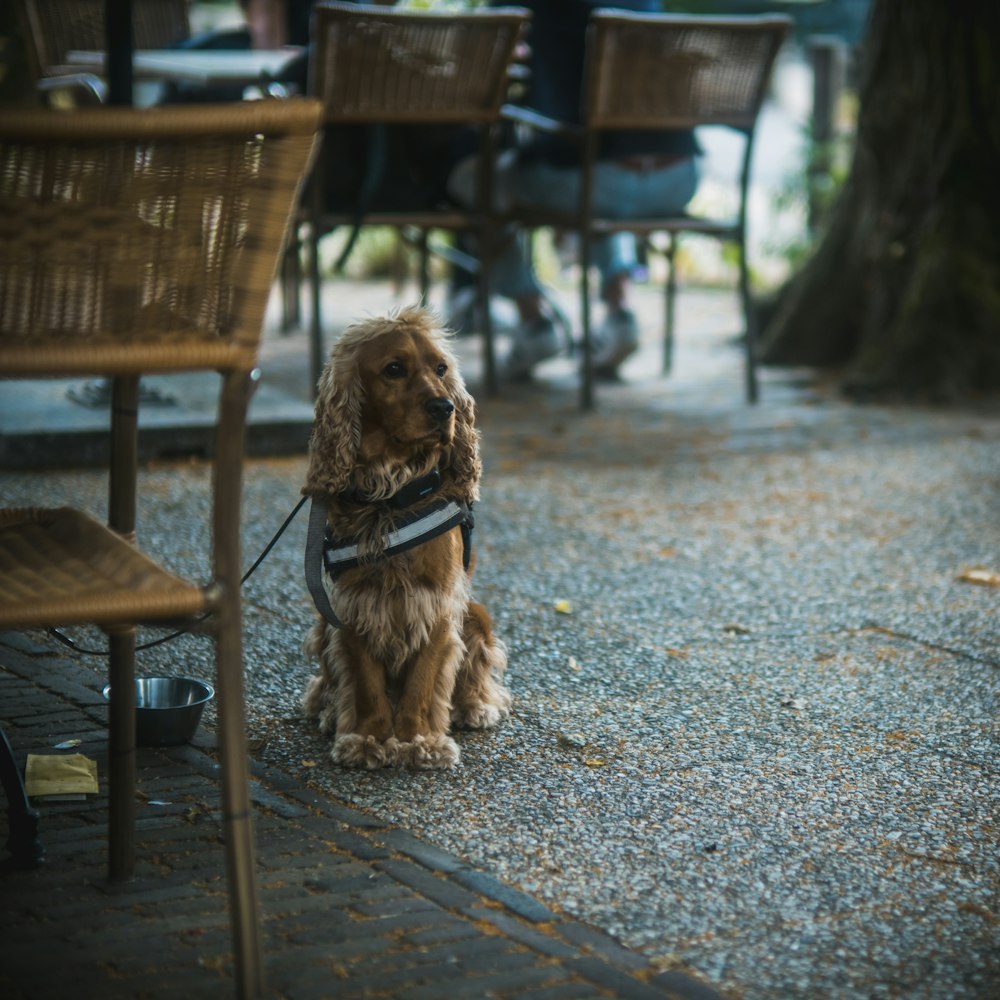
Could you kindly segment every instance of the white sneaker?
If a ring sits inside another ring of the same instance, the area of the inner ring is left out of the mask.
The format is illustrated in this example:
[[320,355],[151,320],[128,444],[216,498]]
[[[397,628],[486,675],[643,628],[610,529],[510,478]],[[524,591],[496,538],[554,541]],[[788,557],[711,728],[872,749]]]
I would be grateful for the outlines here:
[[625,359],[638,350],[639,344],[639,331],[634,313],[628,309],[619,309],[613,311],[609,309],[605,320],[594,333],[592,340],[592,362],[595,373],[606,376],[614,376],[618,367]]
[[514,333],[512,346],[503,367],[504,376],[510,380],[521,380],[529,377],[534,365],[557,355],[560,349],[559,342],[553,322],[550,318],[543,316],[530,323],[519,327]]

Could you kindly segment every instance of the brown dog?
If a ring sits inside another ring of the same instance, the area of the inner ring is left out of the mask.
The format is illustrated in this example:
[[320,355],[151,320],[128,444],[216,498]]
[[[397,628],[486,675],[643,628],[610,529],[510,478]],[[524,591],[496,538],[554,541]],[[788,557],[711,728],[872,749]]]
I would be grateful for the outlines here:
[[437,505],[469,506],[478,499],[481,468],[474,401],[465,388],[445,335],[426,312],[411,307],[385,319],[375,319],[349,327],[336,343],[320,382],[305,493],[327,505],[327,548],[356,546],[357,563],[325,577],[331,605],[343,628],[319,620],[306,639],[306,654],[319,659],[320,671],[309,683],[302,702],[308,716],[317,718],[322,732],[335,735],[332,758],[340,764],[373,768],[399,764],[422,768],[452,767],[460,755],[449,728],[492,728],[510,713],[511,696],[501,682],[507,659],[504,644],[494,637],[488,612],[471,600],[462,527],[456,526],[400,552],[392,551],[393,532]]

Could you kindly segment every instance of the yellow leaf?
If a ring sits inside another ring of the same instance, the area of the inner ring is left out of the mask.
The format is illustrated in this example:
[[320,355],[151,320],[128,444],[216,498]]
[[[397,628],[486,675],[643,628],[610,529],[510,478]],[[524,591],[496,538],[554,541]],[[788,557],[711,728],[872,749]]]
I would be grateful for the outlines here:
[[305,759],[300,762],[302,767],[310,768],[318,766],[318,761],[310,759]]
[[571,656],[568,659],[568,665],[571,670],[579,672],[581,668],[578,662],[575,657]]
[[584,760],[585,765],[589,767],[602,767],[607,765],[607,760],[602,757],[592,757]]
[[572,614],[572,607],[570,601],[563,599],[555,601],[554,609],[557,613],[569,615]]
[[961,582],[969,583],[983,586],[1000,587],[1000,573],[982,568],[973,568],[962,571],[957,579]]

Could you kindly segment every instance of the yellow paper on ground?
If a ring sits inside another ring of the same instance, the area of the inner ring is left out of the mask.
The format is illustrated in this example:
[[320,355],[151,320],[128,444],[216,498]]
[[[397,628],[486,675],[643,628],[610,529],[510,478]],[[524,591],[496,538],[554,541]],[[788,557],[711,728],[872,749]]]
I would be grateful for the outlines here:
[[25,790],[30,797],[95,794],[99,791],[96,762],[80,754],[53,756],[28,754],[25,772]]

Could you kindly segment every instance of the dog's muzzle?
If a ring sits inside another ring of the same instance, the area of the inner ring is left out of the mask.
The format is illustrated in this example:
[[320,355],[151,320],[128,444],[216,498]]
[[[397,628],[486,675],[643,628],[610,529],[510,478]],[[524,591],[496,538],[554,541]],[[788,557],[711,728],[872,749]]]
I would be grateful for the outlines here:
[[448,397],[435,397],[428,400],[425,404],[425,410],[429,415],[437,424],[441,425],[445,424],[455,411],[454,403]]

